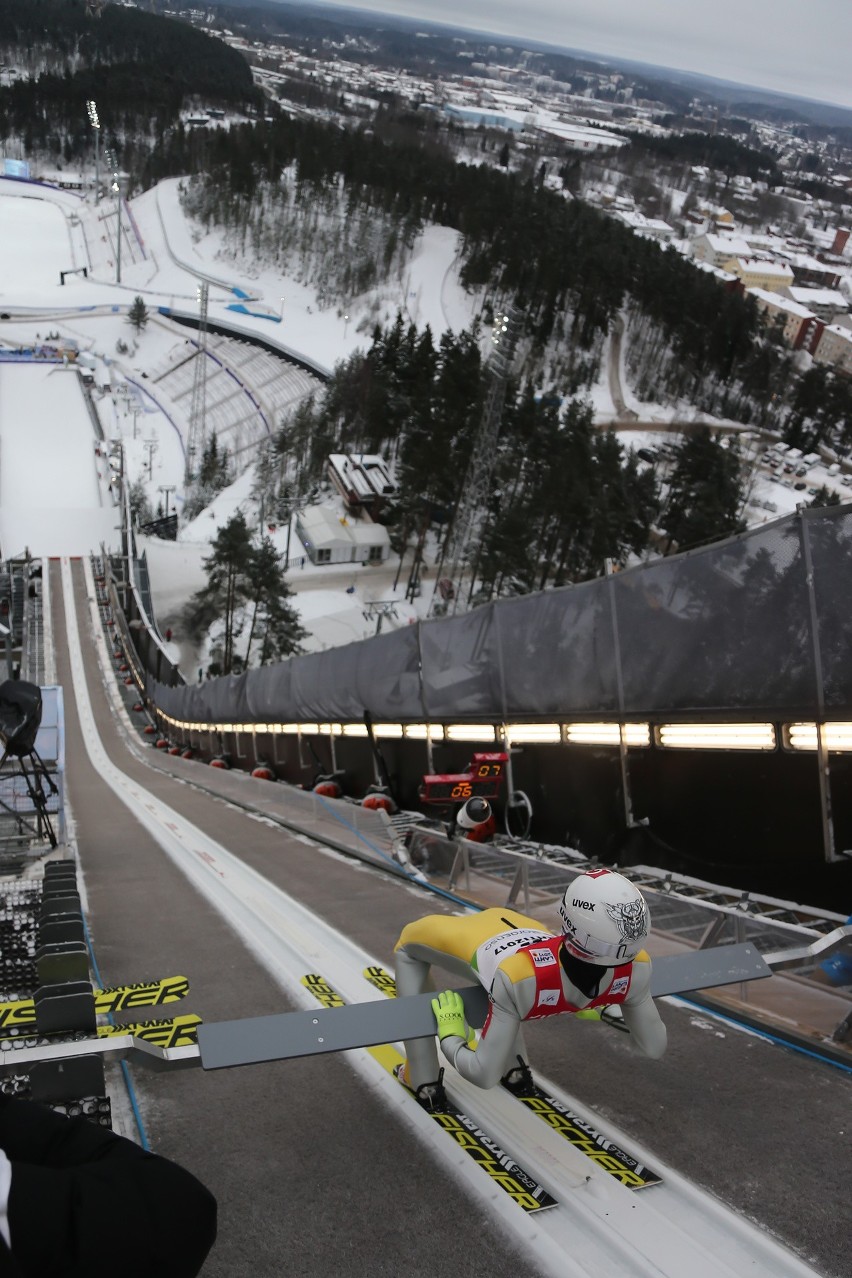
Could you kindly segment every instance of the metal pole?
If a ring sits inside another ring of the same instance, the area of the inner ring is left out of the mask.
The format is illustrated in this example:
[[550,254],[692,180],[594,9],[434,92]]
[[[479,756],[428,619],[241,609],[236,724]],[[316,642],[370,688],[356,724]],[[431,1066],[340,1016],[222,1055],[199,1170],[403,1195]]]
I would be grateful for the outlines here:
[[628,751],[625,738],[624,711],[624,699],[620,647],[615,596],[615,584],[613,578],[611,560],[607,559],[604,564],[609,585],[611,619],[614,649],[614,659],[619,715],[619,755],[625,824],[629,829],[634,823],[630,783]]
[[121,284],[121,191],[116,181],[117,205],[117,246],[116,269],[116,283]]
[[825,862],[830,863],[844,859],[836,854],[831,799],[829,758],[824,735],[824,691],[815,594],[813,568],[807,518],[804,507],[799,507],[802,549],[808,598],[816,691],[817,717],[816,721],[818,773]]

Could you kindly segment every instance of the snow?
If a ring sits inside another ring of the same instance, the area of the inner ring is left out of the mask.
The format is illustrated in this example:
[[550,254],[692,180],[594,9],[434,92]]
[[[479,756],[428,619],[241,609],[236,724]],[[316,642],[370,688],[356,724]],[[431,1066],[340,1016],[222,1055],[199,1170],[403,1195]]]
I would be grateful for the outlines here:
[[111,547],[118,546],[117,513],[109,488],[109,467],[104,454],[96,451],[77,373],[58,364],[33,364],[0,364],[0,549],[4,557],[15,557],[27,550],[34,556],[78,555],[97,548],[101,542]]
[[0,302],[32,285],[45,286],[58,284],[60,271],[71,267],[69,235],[62,210],[57,204],[31,196],[13,198],[0,192]]
[[[251,294],[246,308],[264,312],[268,318],[238,314],[240,326],[303,356],[328,372],[340,361],[369,344],[374,324],[391,322],[399,309],[421,328],[429,324],[436,339],[448,328],[459,332],[471,323],[477,302],[461,288],[456,275],[461,235],[448,227],[427,227],[417,240],[406,268],[406,279],[381,287],[382,299],[371,294],[344,302],[336,309],[319,310],[314,290],[271,269],[240,277],[221,231],[192,230],[180,204],[178,179],[168,179],[133,203],[134,212],[158,262],[168,255],[170,279],[174,268],[184,272],[183,281],[191,272],[217,286],[209,300],[210,317],[231,324],[238,316],[227,308],[235,303],[234,287]],[[167,249],[162,229],[163,224],[169,227]],[[372,303],[379,301],[381,314],[375,315]],[[185,282],[181,295],[188,296]]]

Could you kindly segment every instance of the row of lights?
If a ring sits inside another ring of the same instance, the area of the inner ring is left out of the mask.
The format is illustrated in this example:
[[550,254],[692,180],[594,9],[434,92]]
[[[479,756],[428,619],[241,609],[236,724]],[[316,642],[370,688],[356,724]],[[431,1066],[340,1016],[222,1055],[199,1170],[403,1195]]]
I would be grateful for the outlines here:
[[[776,750],[780,736],[772,723],[701,723],[661,724],[653,728],[647,723],[588,722],[584,723],[517,723],[506,725],[505,738],[509,746],[528,744],[566,744],[608,746],[649,747],[653,739],[657,746],[667,749],[699,749],[765,752]],[[364,738],[369,735],[365,724],[355,723],[188,723],[161,713],[160,717],[171,726],[185,731]],[[462,742],[492,747],[499,743],[498,731],[493,724],[455,724],[445,725],[377,723],[372,726],[373,735],[380,738]],[[781,744],[792,751],[816,751],[818,747],[817,725],[813,723],[790,723],[781,728]],[[833,752],[852,752],[852,723],[830,723],[822,725],[824,747]]]

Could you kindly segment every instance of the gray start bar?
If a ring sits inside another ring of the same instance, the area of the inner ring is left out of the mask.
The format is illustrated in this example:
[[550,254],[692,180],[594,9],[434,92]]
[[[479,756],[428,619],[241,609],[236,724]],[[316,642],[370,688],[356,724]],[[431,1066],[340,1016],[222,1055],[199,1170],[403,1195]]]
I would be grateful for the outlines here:
[[[382,999],[328,1009],[296,1012],[201,1025],[197,1031],[203,1069],[217,1069],[287,1058],[327,1053],[409,1039],[432,1037],[436,1032],[436,1022],[431,1006],[434,992],[401,999]],[[481,986],[459,990],[463,998],[469,1023],[479,1027],[484,1023],[488,1008],[487,995]]]
[[[329,1053],[409,1039],[431,1037],[437,1031],[431,1004],[433,993],[398,999],[381,999],[329,1009],[287,1013],[198,1026],[198,1039],[202,1066],[206,1069],[226,1068],[295,1057]],[[653,963],[652,994],[657,997],[737,983],[769,976],[773,972],[752,944],[741,944],[658,958]],[[489,1003],[484,989],[477,986],[460,990],[470,1025],[483,1026]]]

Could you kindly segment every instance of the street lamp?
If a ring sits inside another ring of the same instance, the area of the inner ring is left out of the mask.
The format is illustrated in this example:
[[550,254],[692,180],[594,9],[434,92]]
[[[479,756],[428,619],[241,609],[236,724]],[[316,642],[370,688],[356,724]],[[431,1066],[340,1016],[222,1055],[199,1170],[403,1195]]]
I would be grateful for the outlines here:
[[347,331],[349,319],[349,314],[344,312],[344,341],[346,338]]
[[280,301],[280,311],[279,322],[283,323],[283,319],[285,298],[281,296]]
[[95,154],[96,176],[96,204],[99,204],[100,198],[99,154],[100,123],[96,104],[94,100],[87,100],[87,110],[90,122],[95,132]]

